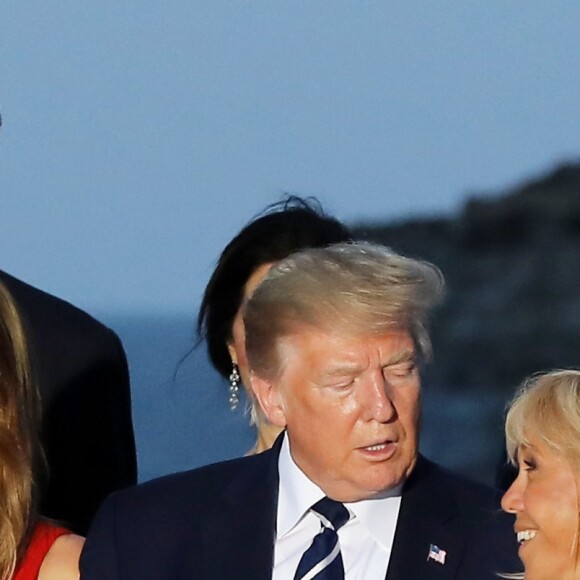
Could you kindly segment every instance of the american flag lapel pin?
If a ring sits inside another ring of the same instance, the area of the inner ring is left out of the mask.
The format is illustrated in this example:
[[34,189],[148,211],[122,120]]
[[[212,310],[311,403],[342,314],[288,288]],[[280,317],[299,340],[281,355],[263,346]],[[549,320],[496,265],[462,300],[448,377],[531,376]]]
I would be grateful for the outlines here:
[[443,550],[436,545],[430,544],[427,561],[433,560],[443,565],[445,564],[446,552],[447,551]]

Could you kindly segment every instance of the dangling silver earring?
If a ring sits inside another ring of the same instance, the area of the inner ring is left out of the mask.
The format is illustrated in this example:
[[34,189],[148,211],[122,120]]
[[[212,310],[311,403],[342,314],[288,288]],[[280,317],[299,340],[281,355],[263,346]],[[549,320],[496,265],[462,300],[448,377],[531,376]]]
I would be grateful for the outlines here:
[[229,377],[230,386],[229,387],[229,402],[230,408],[232,412],[236,411],[239,404],[239,396],[238,396],[240,377],[239,372],[237,364],[233,363],[232,366],[232,371]]

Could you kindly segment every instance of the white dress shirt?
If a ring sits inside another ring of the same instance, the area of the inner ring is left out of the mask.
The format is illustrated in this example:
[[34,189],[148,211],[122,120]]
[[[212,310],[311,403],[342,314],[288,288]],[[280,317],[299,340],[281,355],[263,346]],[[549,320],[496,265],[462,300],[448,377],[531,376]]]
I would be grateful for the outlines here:
[[[339,529],[338,533],[346,580],[384,580],[389,562],[401,500],[401,486],[393,490],[385,497],[344,504],[350,515],[349,521]],[[321,529],[320,519],[310,511],[310,507],[325,496],[324,492],[306,476],[294,462],[291,455],[287,435],[285,435],[279,458],[279,474],[280,482],[278,496],[277,529],[274,556],[273,580],[292,580],[302,555],[310,546],[314,538]]]

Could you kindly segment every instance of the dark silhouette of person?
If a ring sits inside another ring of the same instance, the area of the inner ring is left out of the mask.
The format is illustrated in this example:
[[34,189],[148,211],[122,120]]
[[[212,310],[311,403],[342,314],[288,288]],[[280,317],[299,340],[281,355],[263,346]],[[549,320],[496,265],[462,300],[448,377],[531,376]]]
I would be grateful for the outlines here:
[[121,342],[115,333],[85,312],[65,301],[31,286],[0,270],[0,277],[13,296],[23,320],[31,359],[33,378],[37,383],[41,397],[43,414],[41,440],[46,460],[46,475],[39,480],[39,510],[41,514],[59,521],[75,532],[85,536],[90,523],[103,500],[112,492],[137,483],[137,469],[135,445],[131,413],[131,401],[127,360]]

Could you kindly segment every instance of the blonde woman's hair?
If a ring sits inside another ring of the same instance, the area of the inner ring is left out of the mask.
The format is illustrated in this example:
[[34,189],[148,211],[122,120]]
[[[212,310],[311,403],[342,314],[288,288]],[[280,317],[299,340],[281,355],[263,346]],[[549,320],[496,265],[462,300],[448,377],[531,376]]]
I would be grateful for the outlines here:
[[[519,446],[530,446],[532,437],[538,439],[554,452],[563,456],[576,471],[580,466],[580,370],[556,370],[535,375],[526,380],[516,393],[508,408],[505,425],[506,443],[508,456],[511,462],[516,466]],[[570,554],[576,567],[576,560],[578,531]],[[522,578],[526,575],[503,575],[504,578]]]
[[311,327],[323,332],[340,332],[350,336],[365,334],[383,334],[395,331],[408,331],[414,341],[419,356],[425,359],[431,355],[431,345],[426,327],[427,317],[432,307],[442,299],[444,283],[441,272],[432,264],[404,257],[381,245],[361,242],[352,242],[305,250],[293,254],[272,267],[245,306],[244,321],[246,332],[246,349],[252,370],[264,378],[274,378],[281,370],[280,341],[298,331],[300,327]]
[[27,347],[22,324],[15,303],[5,286],[0,282],[0,579],[5,580],[11,578],[28,538],[34,511],[34,491],[32,471],[37,447],[37,417],[39,406],[37,391],[31,384]]
[[517,463],[517,454],[519,446],[531,444],[528,436],[532,433],[550,448],[566,457],[574,467],[580,467],[580,370],[557,370],[533,376],[524,382],[510,404],[506,417],[505,430],[508,455],[513,464]]

